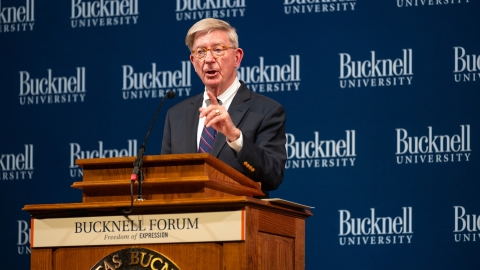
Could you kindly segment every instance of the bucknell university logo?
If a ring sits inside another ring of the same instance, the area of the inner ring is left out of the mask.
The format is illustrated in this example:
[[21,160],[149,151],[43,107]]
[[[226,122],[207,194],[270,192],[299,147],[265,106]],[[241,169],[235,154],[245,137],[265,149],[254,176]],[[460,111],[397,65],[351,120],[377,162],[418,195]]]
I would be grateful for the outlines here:
[[397,4],[397,7],[401,8],[406,7],[414,7],[435,6],[443,6],[455,4],[468,4],[470,0],[435,0],[437,1],[429,0],[396,0]]
[[466,51],[463,47],[454,47],[454,61],[455,59],[454,72],[453,70],[455,82],[475,82],[480,81],[480,54],[471,53]]
[[246,0],[217,0],[213,1],[209,0],[176,0],[176,9],[175,9],[177,21],[192,20],[198,20],[206,18],[221,18],[244,17],[246,9]]
[[159,98],[163,98],[164,94],[170,91],[174,91],[179,97],[186,96],[190,96],[191,84],[191,64],[187,61],[181,61],[181,65],[180,69],[163,71],[158,69],[156,63],[152,63],[145,72],[145,68],[138,71],[138,68],[131,65],[122,65],[123,74],[122,89],[123,99],[138,99]]
[[345,134],[343,138],[337,139],[323,139],[318,131],[314,131],[314,136],[308,141],[301,141],[297,140],[294,134],[288,133],[286,135],[286,139],[287,161],[285,167],[287,169],[321,168],[354,166],[356,158],[356,130],[345,130]]
[[137,24],[139,17],[139,9],[138,0],[103,0],[95,1],[75,0],[71,0],[71,28],[92,27],[115,26]]
[[410,136],[407,129],[401,128],[396,128],[397,139],[396,156],[397,164],[428,163],[464,162],[469,162],[472,151],[471,146],[470,125],[460,125],[460,130],[457,129],[457,134],[439,135],[435,132],[432,126],[427,127],[428,133],[423,131],[423,136]]
[[468,214],[465,207],[461,206],[454,206],[454,232],[453,230],[455,242],[476,242],[480,240],[480,214],[472,214],[469,210]]
[[[34,7],[35,5],[34,0],[27,0],[23,1],[24,5],[16,6],[8,6],[6,7],[2,5],[2,1],[0,1],[0,33],[17,32],[33,31],[34,25],[35,24]],[[21,1],[15,1],[16,3]]]
[[47,72],[42,74],[44,76],[40,78],[34,78],[29,71],[19,71],[20,77],[20,91],[19,93],[20,105],[31,105],[54,104],[84,102],[86,94],[85,81],[86,67],[76,67],[76,73],[70,73],[70,76],[58,76],[56,70],[55,72],[51,69],[47,69]]
[[91,270],[103,270],[108,269],[129,270],[152,269],[177,270],[179,269],[177,265],[169,259],[163,255],[155,251],[147,249],[141,248],[134,248],[130,249],[125,249],[114,252],[105,257],[99,261],[96,265],[91,268]]
[[290,55],[289,60],[291,61],[286,61],[283,65],[277,64],[266,64],[263,56],[259,57],[258,65],[250,66],[242,66],[237,69],[237,75],[240,80],[244,81],[248,88],[255,92],[280,92],[299,91],[301,81],[300,76],[300,55]]
[[285,14],[293,14],[316,13],[326,13],[333,12],[350,11],[354,11],[356,6],[357,0],[295,0],[284,0],[284,10]]
[[413,76],[413,50],[409,48],[410,49],[403,49],[401,56],[397,52],[397,58],[380,58],[379,55],[376,51],[370,51],[370,56],[368,59],[358,60],[354,59],[349,53],[340,53],[340,88],[384,87],[399,86],[412,84]]
[[402,214],[394,217],[392,216],[378,216],[375,208],[370,208],[370,215],[362,218],[353,217],[350,211],[345,209],[339,210],[340,224],[339,223],[340,230],[338,235],[339,237],[339,242],[341,246],[356,245],[375,245],[408,244],[412,243],[413,231],[413,207],[402,207]]
[[34,144],[24,144],[24,152],[16,154],[17,153],[0,154],[0,180],[32,180],[34,171],[34,161],[33,157],[34,153]]

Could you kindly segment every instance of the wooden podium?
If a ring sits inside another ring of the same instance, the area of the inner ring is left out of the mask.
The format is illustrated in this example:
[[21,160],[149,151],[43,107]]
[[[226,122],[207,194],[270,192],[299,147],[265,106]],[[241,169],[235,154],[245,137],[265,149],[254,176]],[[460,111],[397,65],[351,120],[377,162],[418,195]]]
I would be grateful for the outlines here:
[[[263,195],[260,185],[230,167],[218,159],[207,154],[184,154],[178,155],[145,156],[143,167],[145,178],[143,185],[143,201],[135,201],[132,215],[194,213],[245,210],[245,241],[143,244],[139,245],[79,246],[31,248],[31,269],[40,270],[90,269],[104,257],[118,250],[139,247],[153,250],[167,257],[181,269],[243,269],[247,270],[258,269],[305,269],[305,219],[312,215],[309,210],[293,205],[278,204],[254,198]],[[121,210],[129,208],[131,203],[130,188],[130,178],[134,157],[87,159],[77,160],[77,164],[83,168],[83,181],[73,183],[72,187],[81,189],[83,193],[82,203],[27,205],[22,209],[31,213],[32,219],[108,216],[121,216]]]

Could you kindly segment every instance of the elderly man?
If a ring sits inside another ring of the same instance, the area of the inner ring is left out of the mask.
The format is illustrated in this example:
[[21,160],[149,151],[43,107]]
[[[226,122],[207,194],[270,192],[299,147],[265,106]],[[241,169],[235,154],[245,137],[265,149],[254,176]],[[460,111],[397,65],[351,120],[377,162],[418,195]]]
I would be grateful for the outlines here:
[[179,103],[169,110],[166,117],[162,147],[162,154],[172,154],[204,152],[210,153],[253,180],[261,183],[262,189],[268,198],[268,191],[277,189],[283,179],[284,168],[286,160],[285,137],[285,113],[283,107],[274,100],[250,91],[237,77],[236,69],[240,66],[244,53],[238,44],[238,37],[235,29],[226,22],[221,20],[209,18],[195,23],[189,30],[186,37],[186,44],[191,51],[190,60],[196,72],[206,87],[204,92]]

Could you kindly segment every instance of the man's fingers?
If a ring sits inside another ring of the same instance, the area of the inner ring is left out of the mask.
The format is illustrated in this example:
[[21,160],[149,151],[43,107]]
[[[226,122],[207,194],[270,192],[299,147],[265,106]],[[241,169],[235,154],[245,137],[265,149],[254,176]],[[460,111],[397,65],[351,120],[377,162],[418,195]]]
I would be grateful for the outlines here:
[[203,118],[204,117],[208,114],[209,110],[206,108],[199,108],[200,113],[199,118]]
[[216,110],[211,110],[208,114],[205,119],[206,126],[209,127],[215,124],[225,120],[223,116],[222,118],[221,110],[220,109],[218,110],[220,114],[217,115]]
[[[221,124],[222,122],[228,119],[228,114],[224,108],[218,102],[216,98],[212,92],[208,91],[207,90],[207,94],[210,100],[210,105],[206,108],[201,108],[199,109],[200,113],[200,118],[206,117],[205,118],[205,125],[208,127],[215,125],[217,126],[215,127],[220,129],[222,125]],[[217,131],[221,131],[219,130],[217,129]]]
[[217,99],[214,95],[214,94],[209,91],[207,91],[207,94],[210,100],[210,104],[213,105],[219,105]]

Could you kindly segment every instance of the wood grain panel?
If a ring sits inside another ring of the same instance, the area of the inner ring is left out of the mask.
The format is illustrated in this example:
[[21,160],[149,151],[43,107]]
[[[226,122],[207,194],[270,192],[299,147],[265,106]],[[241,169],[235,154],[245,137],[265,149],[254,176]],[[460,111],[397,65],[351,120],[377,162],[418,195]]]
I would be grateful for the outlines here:
[[266,232],[271,234],[275,234],[289,237],[294,238],[296,237],[296,225],[295,218],[274,213],[265,211],[259,211],[259,231]]
[[228,242],[223,244],[224,248],[223,249],[223,261],[224,269],[227,270],[233,269],[238,270],[248,270],[246,261],[247,255],[246,245],[245,242]]
[[52,263],[52,249],[50,248],[43,248],[33,249],[32,247],[31,252],[31,269],[54,270]]
[[276,270],[280,269],[285,270],[294,270],[295,266],[294,262],[295,260],[294,239],[266,233],[259,233],[258,237],[257,246],[258,244],[257,250],[259,259],[259,270]]
[[295,248],[295,269],[299,270],[300,269],[305,269],[305,220],[303,219],[298,219],[295,221],[296,225],[296,229]]

